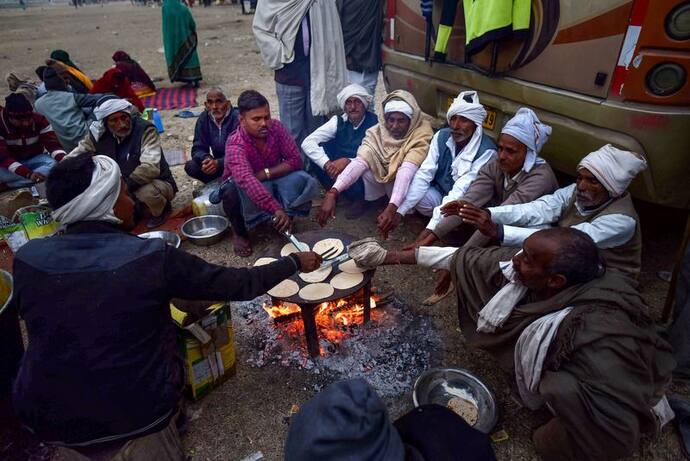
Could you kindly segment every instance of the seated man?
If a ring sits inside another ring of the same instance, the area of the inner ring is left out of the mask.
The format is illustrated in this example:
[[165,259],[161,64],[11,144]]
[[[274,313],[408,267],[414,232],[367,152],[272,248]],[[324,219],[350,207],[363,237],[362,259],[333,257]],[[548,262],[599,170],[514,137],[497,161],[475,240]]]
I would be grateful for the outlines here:
[[269,103],[265,97],[256,91],[249,90],[242,93],[238,99],[240,126],[227,142],[223,177],[225,181],[221,188],[223,207],[232,225],[234,252],[240,256],[247,257],[252,251],[248,231],[264,221],[273,220],[275,228],[282,232],[292,229],[293,216],[307,216],[311,208],[311,200],[319,196],[317,182],[301,169],[302,162],[298,147],[283,125],[279,121],[271,119]]
[[464,91],[459,94],[447,111],[448,128],[443,128],[437,132],[431,142],[428,155],[416,173],[404,202],[398,209],[394,223],[396,227],[404,216],[414,209],[424,216],[431,217],[435,208],[444,203],[462,197],[475,179],[481,167],[491,160],[496,152],[496,145],[490,137],[483,133],[482,123],[486,117],[486,111],[479,101],[476,91]]
[[412,250],[387,252],[369,238],[349,246],[349,253],[359,265],[369,267],[384,264],[417,264],[451,271],[457,288],[460,327],[468,343],[492,353],[503,368],[514,369],[522,401],[534,410],[544,404],[554,417],[532,434],[536,450],[546,460],[616,459],[630,456],[638,447],[642,433],[656,431],[667,402],[663,396],[675,365],[670,346],[657,335],[648,310],[633,280],[616,271],[606,271],[596,245],[587,234],[572,228],[538,230],[524,241],[522,251],[512,248],[456,248],[422,247]]
[[131,227],[133,223],[133,204],[116,162],[108,156],[84,156],[66,159],[54,168],[46,182],[48,200],[61,224],[66,227],[66,234],[30,241],[16,253],[14,265],[14,303],[26,324],[29,345],[22,359],[13,390],[13,402],[18,418],[41,440],[58,445],[59,459],[94,459],[185,460],[175,422],[184,383],[184,369],[178,355],[177,336],[168,305],[173,297],[189,300],[233,300],[252,299],[296,272],[314,270],[320,263],[320,257],[313,253],[296,253],[266,266],[251,268],[228,268],[210,264],[197,257],[167,245],[161,239],[142,239],[119,230],[118,226]]
[[[331,188],[339,175],[351,162],[355,157],[368,129],[378,123],[378,117],[368,110],[373,98],[362,86],[355,84],[350,84],[338,93],[338,102],[344,113],[340,116],[336,115],[304,139],[302,149],[306,155],[316,167],[312,171],[327,191]],[[344,196],[352,202],[353,207],[346,216],[351,219],[360,216],[364,210],[364,184],[360,178],[350,188],[343,192]]]
[[483,210],[465,202],[457,208],[457,213],[466,222],[473,225],[485,235],[507,246],[519,247],[527,237],[538,230],[533,226],[555,225],[561,227],[574,227],[588,234],[602,251],[607,267],[637,278],[641,267],[641,235],[639,221],[630,195],[627,191],[628,184],[647,166],[646,160],[636,153],[620,150],[608,144],[589,154],[578,164],[576,184],[559,189],[552,194],[528,203],[495,207]]
[[35,105],[36,111],[48,119],[64,149],[69,152],[75,148],[79,142],[87,133],[90,120],[87,113],[100,104],[108,96],[101,94],[85,94],[70,92],[65,82],[52,67],[45,67],[43,79],[47,92],[36,100]]
[[51,168],[66,155],[55,134],[46,118],[34,112],[28,100],[21,94],[13,93],[5,98],[6,106],[0,110],[0,189],[28,187],[35,183],[44,181]]
[[479,207],[504,205],[530,202],[553,192],[559,187],[552,169],[545,160],[539,157],[539,153],[547,141],[551,132],[551,127],[540,122],[535,113],[529,108],[520,108],[514,117],[509,120],[502,130],[499,139],[498,155],[482,166],[475,178],[464,190],[456,189],[457,181],[450,194],[443,199],[443,204],[434,209],[432,218],[425,229],[410,247],[427,246],[439,239],[450,245],[462,246],[472,234],[469,244],[475,246],[484,246],[489,243],[489,239],[477,232],[469,225],[462,226],[462,219],[457,215],[460,204],[466,202]]
[[321,226],[325,226],[328,220],[334,218],[337,198],[339,194],[344,192],[362,176],[365,186],[365,200],[374,201],[386,195],[390,198],[387,207],[377,218],[378,229],[385,238],[393,227],[395,213],[407,194],[410,183],[415,173],[426,157],[433,132],[428,116],[421,111],[413,95],[403,90],[396,90],[387,95],[383,102],[384,121],[369,129],[357,153],[357,157],[341,172],[332,188],[325,195],[318,217]]
[[221,88],[213,86],[207,93],[205,104],[206,111],[199,116],[196,123],[191,155],[192,159],[185,164],[185,172],[191,177],[207,183],[222,176],[224,164],[225,149],[228,138],[235,132],[239,125],[239,112],[226,97]]
[[72,157],[87,153],[92,155],[99,154],[106,155],[116,160],[130,193],[136,200],[139,207],[142,203],[151,215],[147,223],[148,228],[156,228],[165,222],[171,211],[171,202],[177,190],[177,186],[163,153],[158,133],[153,124],[140,118],[131,104],[125,100],[114,99],[107,101],[96,108],[95,113],[97,121],[92,124],[89,132],[74,150],[68,155]]

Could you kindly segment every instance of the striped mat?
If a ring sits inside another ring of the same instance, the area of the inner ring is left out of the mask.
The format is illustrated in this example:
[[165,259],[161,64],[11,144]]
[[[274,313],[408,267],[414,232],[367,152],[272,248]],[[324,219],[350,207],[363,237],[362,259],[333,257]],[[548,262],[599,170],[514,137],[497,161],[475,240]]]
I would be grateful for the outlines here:
[[144,97],[142,101],[145,107],[154,108],[161,110],[166,110],[193,107],[196,107],[197,88],[182,86],[180,87],[158,88],[155,95]]

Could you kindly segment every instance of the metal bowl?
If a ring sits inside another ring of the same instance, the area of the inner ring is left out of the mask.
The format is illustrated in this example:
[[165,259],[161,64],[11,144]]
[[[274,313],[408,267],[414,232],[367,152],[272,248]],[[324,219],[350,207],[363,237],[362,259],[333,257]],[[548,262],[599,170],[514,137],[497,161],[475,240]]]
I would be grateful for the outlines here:
[[227,218],[217,215],[205,215],[192,218],[187,221],[182,225],[181,230],[182,234],[186,237],[193,243],[197,245],[204,246],[212,245],[220,241],[229,226],[229,222]]
[[180,237],[175,233],[167,231],[153,231],[151,232],[143,233],[138,235],[139,237],[148,239],[149,238],[159,238],[164,240],[167,244],[176,248],[179,248],[181,241]]
[[485,433],[489,434],[497,422],[498,416],[496,401],[488,387],[469,371],[462,369],[438,368],[425,371],[416,380],[413,389],[413,402],[415,407],[425,404],[437,404],[446,407],[451,398],[458,397],[468,400],[476,405],[478,410],[478,418],[473,428]]

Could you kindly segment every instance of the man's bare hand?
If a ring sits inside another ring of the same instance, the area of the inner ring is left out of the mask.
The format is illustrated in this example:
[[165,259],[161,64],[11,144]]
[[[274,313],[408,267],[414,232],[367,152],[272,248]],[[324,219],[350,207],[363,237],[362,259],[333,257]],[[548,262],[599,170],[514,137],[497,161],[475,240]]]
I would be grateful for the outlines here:
[[289,230],[291,226],[291,218],[286,214],[284,210],[280,209],[274,213],[273,224],[274,228],[281,232],[285,232]]
[[296,255],[299,259],[300,263],[300,268],[301,272],[311,272],[319,268],[322,262],[322,257],[318,254],[312,251],[307,252],[297,252],[292,254]]
[[468,202],[463,200],[455,200],[450,202],[449,202],[442,206],[440,210],[442,215],[447,217],[448,216],[458,215],[461,209],[466,205],[472,205]]
[[324,196],[320,210],[317,216],[317,220],[321,227],[323,227],[327,224],[329,220],[335,218],[335,211],[337,199],[337,194],[331,190]]
[[385,210],[377,217],[377,221],[378,229],[384,239],[388,239],[388,234],[395,229],[400,222],[402,216],[397,213],[397,206],[391,203],[389,203]]
[[352,159],[346,158],[341,158],[333,161],[329,161],[324,165],[324,169],[331,179],[336,179],[339,174],[348,166]]
[[42,182],[46,179],[44,175],[41,174],[36,172],[32,172],[29,179],[33,182],[36,183]]
[[202,161],[201,168],[202,172],[207,175],[212,175],[216,173],[219,167],[219,161],[213,158],[207,158]]
[[407,245],[402,247],[403,251],[409,250],[413,250],[422,246],[429,246],[438,239],[433,232],[428,229],[424,229],[419,235],[416,240],[411,243]]
[[493,239],[498,238],[498,232],[497,225],[492,221],[491,216],[488,210],[482,209],[468,203],[465,203],[458,213],[461,218],[467,223],[472,225],[483,234]]

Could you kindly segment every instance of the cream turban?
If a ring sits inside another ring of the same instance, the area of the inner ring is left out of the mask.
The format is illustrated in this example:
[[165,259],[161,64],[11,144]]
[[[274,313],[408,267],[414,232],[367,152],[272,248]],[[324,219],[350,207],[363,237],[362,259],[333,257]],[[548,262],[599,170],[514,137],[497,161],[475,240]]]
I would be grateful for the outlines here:
[[103,155],[96,155],[92,157],[95,165],[90,185],[79,195],[53,212],[54,219],[64,226],[80,221],[104,221],[118,224],[122,222],[112,212],[120,192],[121,178],[120,170],[115,160]]
[[97,120],[91,123],[89,129],[95,140],[98,141],[105,132],[105,119],[114,113],[123,111],[132,115],[135,110],[134,106],[125,99],[111,99],[104,102],[94,109],[94,115]]
[[384,109],[384,114],[386,114],[394,112],[398,112],[402,113],[411,119],[414,112],[412,107],[404,101],[398,99],[394,99],[385,104]]
[[337,98],[338,104],[344,112],[346,101],[351,97],[355,97],[361,101],[364,104],[365,108],[368,108],[373,98],[368,92],[365,88],[360,85],[356,84],[350,84],[344,88],[338,93]]
[[535,163],[539,163],[538,155],[544,145],[547,141],[552,131],[550,126],[542,123],[532,109],[522,107],[517,112],[506,124],[502,130],[501,134],[507,134],[517,139],[527,147],[527,154],[524,163],[523,170],[529,172]]
[[[487,114],[486,110],[480,103],[476,91],[462,91],[455,99],[447,111],[447,121],[449,122],[452,117],[456,115],[462,116],[474,122],[477,126],[481,126]],[[472,102],[468,102],[466,99],[470,100]]]
[[636,153],[622,150],[608,144],[589,154],[583,158],[577,166],[577,170],[584,168],[591,172],[606,189],[612,197],[617,197],[623,194],[627,189],[630,183],[638,174],[646,169],[647,163],[645,159],[640,155]]

